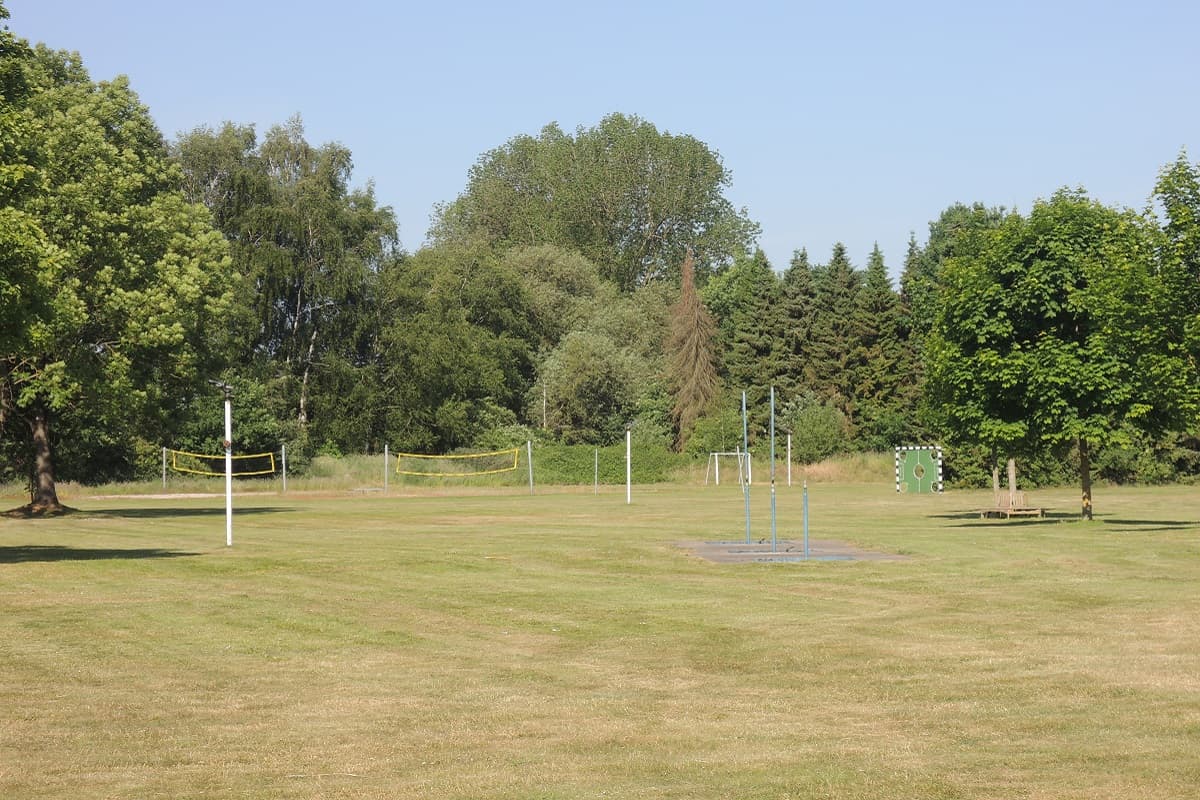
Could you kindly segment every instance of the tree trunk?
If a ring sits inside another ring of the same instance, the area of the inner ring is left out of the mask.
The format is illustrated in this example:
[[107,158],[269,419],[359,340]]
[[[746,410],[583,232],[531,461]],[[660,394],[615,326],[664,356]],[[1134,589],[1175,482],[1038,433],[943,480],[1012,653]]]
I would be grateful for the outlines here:
[[1081,436],[1078,443],[1079,448],[1082,495],[1082,518],[1089,521],[1093,519],[1092,498],[1092,484],[1090,470],[1090,457],[1088,441]]
[[318,330],[315,326],[310,339],[302,380],[299,401],[299,405],[298,422],[302,428],[306,427],[308,421],[307,406],[308,386],[316,338],[317,338]]
[[45,409],[40,408],[35,410],[30,423],[35,453],[35,472],[30,507],[30,511],[35,514],[61,511],[63,507],[59,501],[56,491],[49,434],[49,415]]

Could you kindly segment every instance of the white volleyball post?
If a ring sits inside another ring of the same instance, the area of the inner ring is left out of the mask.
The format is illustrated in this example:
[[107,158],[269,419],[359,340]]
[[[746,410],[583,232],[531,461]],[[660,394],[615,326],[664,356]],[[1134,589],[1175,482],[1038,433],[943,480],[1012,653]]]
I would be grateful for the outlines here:
[[166,490],[167,472],[167,448],[163,447],[162,450],[162,488]]
[[287,489],[287,470],[286,447],[285,443],[281,445],[281,463],[282,485],[282,493],[286,493]]
[[750,496],[750,479],[749,466],[750,462],[748,446],[748,430],[746,396],[746,392],[742,391],[743,448],[745,455],[745,473],[742,484],[743,488],[745,513],[745,523],[746,545],[751,544],[751,519]]
[[527,455],[528,473],[530,496],[534,495],[534,476],[532,456],[532,445],[531,440],[527,440]]
[[383,491],[386,495],[388,491],[389,469],[389,445],[385,443],[383,465]]
[[220,381],[210,380],[209,382],[223,391],[224,395],[224,429],[225,469],[226,505],[226,540],[227,546],[232,546],[232,432],[231,399],[232,386]]

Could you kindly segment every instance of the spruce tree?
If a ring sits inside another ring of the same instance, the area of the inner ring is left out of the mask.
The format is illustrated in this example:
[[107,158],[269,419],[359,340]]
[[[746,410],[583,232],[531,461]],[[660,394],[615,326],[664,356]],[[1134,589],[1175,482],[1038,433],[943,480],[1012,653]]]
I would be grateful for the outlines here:
[[671,308],[668,350],[671,389],[674,400],[672,415],[677,434],[676,443],[678,450],[683,448],[696,420],[704,414],[719,391],[720,385],[713,347],[717,325],[700,299],[695,286],[695,271],[693,255],[689,252],[681,268],[681,289],[679,301]]
[[852,368],[852,357],[858,337],[858,322],[856,312],[856,301],[862,285],[862,276],[850,263],[844,244],[836,243],[829,264],[815,272],[815,312],[813,319],[811,353],[816,392],[831,399],[853,424],[856,416]]
[[795,252],[788,269],[783,273],[783,315],[785,319],[785,343],[787,363],[786,374],[779,384],[787,396],[791,397],[806,389],[810,389],[816,380],[812,360],[812,341],[816,296],[815,282],[807,251],[803,248]]
[[898,444],[907,434],[906,422],[912,417],[911,401],[914,395],[914,358],[901,339],[900,303],[887,272],[882,254],[877,244],[869,257],[863,285],[856,302],[856,344],[851,358],[853,373],[853,397],[859,410],[860,446],[874,450],[883,449]]

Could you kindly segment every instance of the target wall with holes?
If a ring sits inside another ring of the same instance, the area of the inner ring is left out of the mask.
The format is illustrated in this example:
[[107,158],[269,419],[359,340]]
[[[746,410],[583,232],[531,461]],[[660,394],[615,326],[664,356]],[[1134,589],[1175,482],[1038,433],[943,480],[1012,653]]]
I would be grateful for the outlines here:
[[941,493],[943,489],[943,460],[941,448],[932,446],[895,447],[895,461],[896,491],[902,493]]

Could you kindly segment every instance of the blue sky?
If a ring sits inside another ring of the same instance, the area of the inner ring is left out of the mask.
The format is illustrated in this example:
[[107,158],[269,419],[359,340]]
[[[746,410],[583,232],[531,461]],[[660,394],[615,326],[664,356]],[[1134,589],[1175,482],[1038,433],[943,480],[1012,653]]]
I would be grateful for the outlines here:
[[354,153],[356,185],[373,179],[379,201],[395,209],[405,249],[421,246],[435,204],[451,200],[465,187],[468,169],[482,154],[519,134],[535,134],[550,121],[569,131],[594,125],[609,112],[636,114],[662,130],[693,135],[721,154],[734,179],[727,196],[762,225],[761,245],[777,270],[802,246],[820,263],[840,240],[860,267],[877,241],[894,276],[899,274],[910,233],[923,243],[930,223],[951,202],[979,202],[1024,210],[1062,186],[1080,187],[1107,204],[1143,208],[1160,168],[1186,148],[1192,161],[1200,161],[1199,46],[1200,4],[1192,2],[821,2],[525,2],[498,3],[229,0],[183,3],[160,0],[7,0],[10,29],[24,38],[80,53],[95,80],[126,74],[168,138],[201,125],[253,122],[261,132],[299,112],[311,142],[339,141]]

